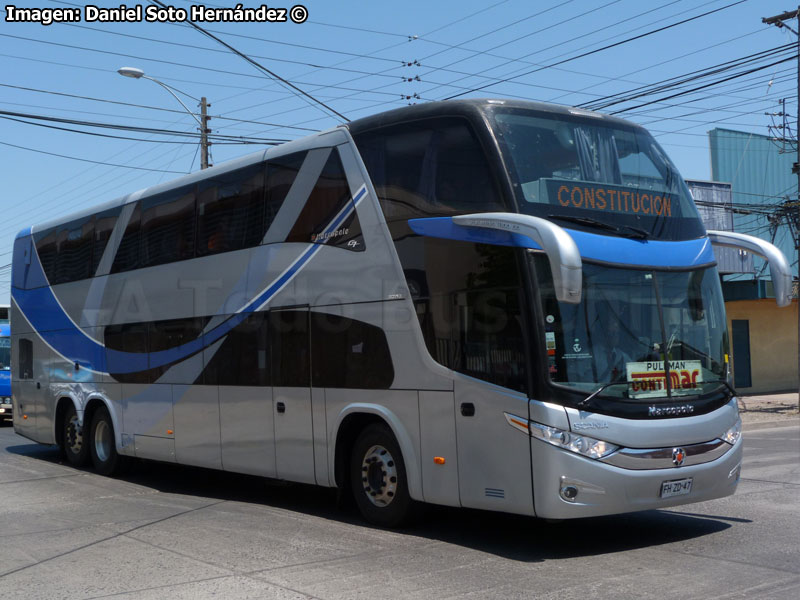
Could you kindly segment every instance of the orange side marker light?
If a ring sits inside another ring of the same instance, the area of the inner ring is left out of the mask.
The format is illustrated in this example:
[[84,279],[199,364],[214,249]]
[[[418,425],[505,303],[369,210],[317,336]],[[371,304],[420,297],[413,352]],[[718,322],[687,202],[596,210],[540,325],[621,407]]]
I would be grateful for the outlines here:
[[165,432],[169,435],[173,435],[174,433],[175,432],[171,429],[169,429]]
[[27,415],[23,415],[23,419],[26,420],[28,419],[28,416]]
[[434,457],[434,463],[438,465],[443,465],[446,463],[446,459],[443,457],[436,456],[438,457]]

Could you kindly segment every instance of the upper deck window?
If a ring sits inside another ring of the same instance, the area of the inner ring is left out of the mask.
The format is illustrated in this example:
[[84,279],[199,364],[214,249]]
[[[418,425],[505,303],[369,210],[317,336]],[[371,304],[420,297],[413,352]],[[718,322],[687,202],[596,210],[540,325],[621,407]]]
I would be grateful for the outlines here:
[[355,211],[346,176],[338,151],[332,148],[325,164],[298,217],[288,234],[285,241],[290,242],[309,242],[362,252],[365,248],[360,224]]
[[445,215],[506,210],[497,189],[494,178],[480,143],[466,120],[458,118],[440,118],[401,124],[356,135],[355,140],[368,171],[387,221]]
[[513,181],[521,211],[531,215],[563,221],[563,225],[585,227],[596,232],[603,230],[591,226],[590,220],[643,232],[647,237],[666,239],[693,239],[703,236],[705,232],[688,189],[672,163],[653,138],[643,129],[596,118],[521,110],[506,109],[493,115],[495,131]]
[[261,163],[213,177],[200,183],[198,196],[197,255],[201,256],[252,247],[260,243],[265,231],[265,167]]
[[194,185],[143,199],[141,203],[141,266],[146,267],[190,258],[194,257],[195,211],[196,191]]

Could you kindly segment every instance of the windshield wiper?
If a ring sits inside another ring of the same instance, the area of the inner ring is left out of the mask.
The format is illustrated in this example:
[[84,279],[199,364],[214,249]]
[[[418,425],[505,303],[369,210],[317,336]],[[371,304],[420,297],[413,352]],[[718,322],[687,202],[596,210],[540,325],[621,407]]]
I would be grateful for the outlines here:
[[626,225],[615,225],[589,217],[570,215],[549,214],[548,217],[597,228],[616,233],[623,236],[638,239],[647,239],[651,235],[645,230],[636,226]]
[[712,380],[703,382],[704,383],[716,383],[721,384],[729,390],[733,396],[738,398],[739,396],[738,392],[729,384],[727,380],[721,379],[716,380]]
[[606,389],[612,386],[617,385],[626,385],[629,383],[626,381],[617,381],[603,384],[588,396],[582,400],[577,403],[577,406],[581,407],[585,406],[592,400],[602,392]]

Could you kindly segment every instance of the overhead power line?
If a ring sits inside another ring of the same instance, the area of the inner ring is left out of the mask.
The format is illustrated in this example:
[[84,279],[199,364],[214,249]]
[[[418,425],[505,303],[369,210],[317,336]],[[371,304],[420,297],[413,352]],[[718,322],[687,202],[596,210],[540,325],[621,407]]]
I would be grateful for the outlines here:
[[[118,124],[107,123],[32,114],[0,110],[0,115],[8,118],[25,119],[68,124],[97,128],[118,130],[160,135],[166,135],[199,139],[201,134],[197,132],[182,131]],[[226,142],[264,144],[277,144],[289,141],[288,139],[262,138],[239,136],[233,136],[225,134],[212,134],[215,140]]]
[[796,42],[772,48],[687,73],[613,94],[577,105],[594,110],[602,110],[608,107],[648,95],[673,88],[704,78],[719,74],[752,63],[765,60],[797,47]]
[[[303,97],[313,105],[320,107],[345,121],[349,121],[349,119],[323,102],[259,63],[223,40],[190,20],[185,23],[222,45],[235,54],[239,56],[259,70],[273,78]],[[167,5],[159,0],[148,0],[152,3],[167,9]]]
[[737,0],[737,1],[719,8],[646,32],[593,50],[546,65],[509,77],[502,79],[498,82],[487,84],[447,97],[446,99],[453,99],[474,92],[482,90],[502,82],[506,82],[535,73],[539,71],[557,66],[591,55],[638,40],[707,16],[746,2],[748,0]]
[[38,149],[18,145],[0,141],[0,145],[12,147],[41,154],[77,161],[101,165],[144,171],[180,174],[187,174],[189,172],[146,168],[105,162],[54,153]]
[[[185,111],[179,110],[112,100],[73,94],[14,85],[4,83],[0,83],[0,87],[4,87],[33,92],[105,103],[146,109],[185,115]],[[280,128],[293,129],[317,133],[318,129],[302,127],[294,125],[287,125],[267,122],[233,118],[220,115],[212,115],[211,118],[218,120],[225,120]]]
[[661,102],[692,93],[718,84],[745,76],[777,65],[796,60],[797,56],[795,55],[763,66],[753,68],[741,73],[736,74],[714,82],[709,83],[654,100],[631,107],[612,112],[611,114],[619,114],[631,110],[635,110],[654,103]]

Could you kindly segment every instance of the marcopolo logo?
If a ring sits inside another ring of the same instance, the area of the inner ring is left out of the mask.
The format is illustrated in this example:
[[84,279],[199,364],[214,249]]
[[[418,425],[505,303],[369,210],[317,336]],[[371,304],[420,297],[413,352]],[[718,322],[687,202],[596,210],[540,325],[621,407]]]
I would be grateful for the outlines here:
[[345,235],[349,234],[349,228],[344,227],[330,232],[325,232],[318,234],[311,234],[311,243],[324,243],[331,239]]
[[653,417],[680,416],[694,414],[694,406],[687,404],[684,405],[670,406],[663,407],[653,406],[648,406],[648,416]]

